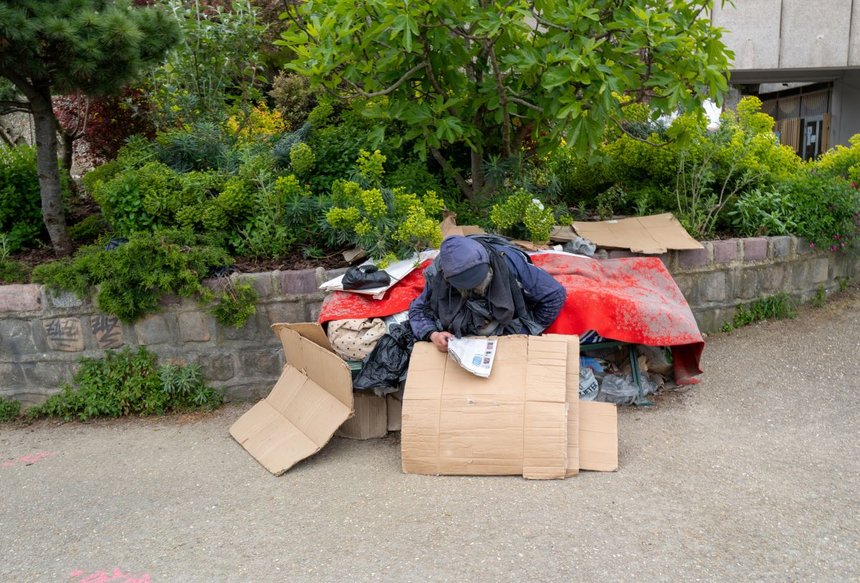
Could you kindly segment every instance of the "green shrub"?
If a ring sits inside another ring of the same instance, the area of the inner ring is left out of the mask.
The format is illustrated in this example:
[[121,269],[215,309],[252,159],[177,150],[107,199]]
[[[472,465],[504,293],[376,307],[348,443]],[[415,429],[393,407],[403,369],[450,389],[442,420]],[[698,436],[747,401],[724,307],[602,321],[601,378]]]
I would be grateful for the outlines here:
[[525,190],[519,190],[509,196],[502,202],[493,206],[490,213],[490,219],[497,229],[515,237],[520,237],[521,233],[516,227],[523,228],[527,238],[533,242],[542,244],[547,243],[555,220],[553,209],[544,205],[541,201]]
[[0,232],[6,235],[6,243],[10,252],[33,246],[44,236],[45,230],[42,218],[40,189],[38,179],[35,150],[27,146],[19,146],[12,148],[0,147]]
[[7,422],[15,420],[20,414],[21,404],[18,400],[13,400],[3,396],[0,396],[0,422]]
[[387,158],[393,159],[390,146],[383,143],[383,139],[378,131],[380,126],[362,115],[363,102],[359,100],[352,104],[350,108],[343,110],[336,114],[331,114],[327,119],[322,116],[332,106],[320,103],[311,114],[309,118],[313,128],[306,140],[315,155],[315,166],[317,171],[308,179],[315,193],[330,192],[334,180],[354,178],[355,163],[362,150],[373,150],[379,148]]
[[729,214],[734,228],[738,234],[744,236],[786,235],[798,232],[796,221],[799,217],[792,199],[785,192],[781,191],[779,184],[763,189],[756,189],[740,197],[735,203],[734,208]]
[[237,252],[250,257],[271,258],[283,257],[298,245],[325,245],[336,244],[324,228],[325,224],[322,219],[330,203],[327,198],[315,196],[292,175],[278,177],[273,184],[264,181],[255,193],[254,214],[238,231],[238,236],[234,243]]
[[92,243],[108,232],[109,226],[101,214],[93,214],[85,217],[79,222],[69,226],[69,234],[73,241],[80,243]]
[[269,94],[273,99],[276,107],[283,115],[290,129],[294,130],[300,127],[306,120],[315,103],[314,92],[310,88],[309,80],[304,76],[286,73],[280,73],[274,80]]
[[313,169],[315,162],[315,158],[313,150],[306,143],[300,142],[290,149],[290,166],[293,172],[298,176],[308,176]]
[[814,173],[806,173],[797,178],[786,181],[780,185],[793,212],[796,227],[793,233],[807,239],[817,248],[834,250],[856,246],[860,241],[860,221],[860,193],[847,182],[843,180],[819,176]]
[[822,175],[849,180],[855,182],[860,182],[860,134],[850,137],[848,147],[839,145],[821,155],[821,157],[813,163],[813,166],[818,173]]
[[12,260],[0,258],[0,284],[4,284],[29,283],[29,270],[24,263]]
[[173,215],[178,209],[180,185],[179,175],[166,165],[159,162],[150,162],[139,168],[132,168],[116,173],[111,179],[94,181],[92,195],[101,208],[103,215],[115,234],[126,237],[136,231],[150,230],[156,225],[170,223]]
[[68,420],[76,418],[82,421],[97,417],[118,417],[126,415],[159,415],[171,411],[182,411],[201,408],[214,409],[224,401],[222,395],[206,385],[203,381],[201,371],[197,365],[158,365],[156,355],[141,347],[134,353],[127,347],[120,351],[107,351],[103,359],[83,358],[71,384],[64,385],[62,392],[51,397],[44,403],[27,411],[30,417],[58,417]]
[[[202,244],[202,240],[191,233],[173,230],[150,233],[136,233],[130,237],[128,242],[112,250],[106,250],[99,246],[87,246],[80,249],[74,258],[40,265],[34,270],[33,279],[54,289],[69,290],[83,298],[98,286],[96,301],[101,311],[116,316],[125,322],[132,322],[146,314],[158,311],[161,297],[170,294],[186,297],[197,295],[203,304],[221,300],[200,283],[212,268],[228,266],[232,260],[223,249]],[[233,317],[226,325],[240,325]],[[251,305],[257,298],[243,297]]]
[[427,168],[427,164],[419,160],[415,160],[398,166],[388,174],[386,180],[390,188],[401,188],[408,192],[415,192],[431,190],[438,193],[448,192],[452,188],[443,184],[438,177],[431,173]]
[[191,126],[172,130],[159,134],[154,145],[154,150],[158,159],[176,172],[189,172],[193,170],[202,171],[216,169],[221,170],[234,168],[234,162],[231,156],[231,149],[236,145],[236,139],[223,130],[218,124],[210,122],[199,122]]
[[370,257],[386,263],[396,258],[406,258],[418,250],[437,247],[442,242],[438,221],[445,204],[433,191],[428,191],[422,196],[399,189],[387,189],[380,186],[385,158],[377,151],[373,153],[362,151],[359,159],[357,173],[362,181],[377,186],[366,188],[357,182],[338,180],[333,183],[331,198],[333,206],[326,212],[326,221],[345,241],[364,249]]
[[731,322],[723,324],[723,331],[729,332],[733,329],[743,327],[759,321],[778,319],[793,319],[796,315],[796,308],[791,298],[785,292],[776,295],[756,300],[748,306],[739,306]]
[[827,300],[826,291],[824,285],[819,285],[814,296],[811,301],[812,307],[820,308],[824,306]]
[[244,326],[248,319],[256,313],[256,302],[258,298],[257,293],[249,283],[236,283],[228,279],[218,302],[210,308],[210,313],[223,325],[238,328]]
[[202,120],[224,120],[231,111],[252,106],[263,97],[261,89],[263,59],[261,51],[265,25],[258,17],[258,10],[249,0],[190,2],[183,0],[159,0],[159,4],[166,5],[180,25],[182,39],[176,49],[169,52],[163,65],[150,72],[147,85],[148,97],[153,106],[151,114],[158,128],[176,127]]

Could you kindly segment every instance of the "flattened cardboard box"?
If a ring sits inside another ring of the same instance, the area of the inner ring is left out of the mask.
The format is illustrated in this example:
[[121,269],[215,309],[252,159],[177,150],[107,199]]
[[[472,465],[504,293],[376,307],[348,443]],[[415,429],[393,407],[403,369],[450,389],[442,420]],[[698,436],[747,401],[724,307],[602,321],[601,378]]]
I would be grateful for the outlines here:
[[348,365],[333,352],[321,327],[316,324],[273,324],[272,329],[282,342],[287,362],[279,379],[269,395],[255,405],[231,426],[230,433],[258,462],[275,475],[281,475],[295,464],[320,450],[330,439],[339,426],[352,414],[353,398],[351,374]]
[[[540,337],[512,336],[500,338],[492,374],[486,380],[471,375],[429,343],[416,343],[410,362],[403,403],[401,440],[403,471],[409,473],[475,475],[517,475],[537,479],[563,478],[584,469],[614,470],[617,466],[617,428],[612,424],[616,411],[613,404],[589,403],[586,407],[589,431],[581,432],[580,403],[578,399],[578,336],[549,335]],[[604,415],[593,421],[590,416],[595,409]],[[583,445],[588,452],[584,461],[580,458]]]
[[[629,249],[633,252],[648,254],[661,254],[670,249],[678,250],[701,249],[703,245],[691,236],[671,213],[597,222],[573,222],[573,228],[577,234],[599,246],[604,247]],[[562,235],[558,231],[557,236]]]

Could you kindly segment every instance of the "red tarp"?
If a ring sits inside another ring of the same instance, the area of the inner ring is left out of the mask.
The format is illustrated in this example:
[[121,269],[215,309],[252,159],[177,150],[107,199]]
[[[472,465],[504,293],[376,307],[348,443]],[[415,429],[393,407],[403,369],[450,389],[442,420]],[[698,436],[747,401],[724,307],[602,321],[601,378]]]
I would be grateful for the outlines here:
[[[566,254],[532,254],[533,262],[556,278],[567,290],[566,304],[555,321],[545,333],[579,334],[592,329],[605,338],[637,344],[672,347],[675,380],[679,385],[698,382],[694,377],[702,372],[699,365],[704,343],[690,308],[671,275],[659,259],[650,257],[598,260]],[[423,270],[429,265],[427,261],[388,291],[382,300],[347,292],[334,292],[324,300],[319,323],[340,319],[380,317],[404,311],[424,287]]]

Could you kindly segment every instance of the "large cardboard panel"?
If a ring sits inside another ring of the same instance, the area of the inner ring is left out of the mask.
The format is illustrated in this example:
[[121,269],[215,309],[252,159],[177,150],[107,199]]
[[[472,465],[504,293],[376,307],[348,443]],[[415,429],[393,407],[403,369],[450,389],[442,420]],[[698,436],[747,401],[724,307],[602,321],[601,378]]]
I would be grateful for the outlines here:
[[283,344],[287,362],[279,379],[268,396],[239,418],[230,428],[230,433],[258,462],[275,475],[281,475],[295,464],[320,450],[329,440],[340,425],[351,415],[353,401],[351,375],[348,365],[335,354],[325,347],[328,343],[318,325],[306,324],[274,324],[273,329]]
[[580,440],[579,455],[579,468],[584,470],[601,471],[614,471],[618,469],[618,442],[617,419],[617,406],[611,403],[587,401],[579,401],[579,436]]
[[477,475],[506,475],[517,474],[536,479],[563,478],[567,469],[568,447],[567,361],[569,354],[568,344],[579,342],[575,336],[551,336],[541,337],[509,336],[499,339],[493,372],[486,380],[470,374],[430,343],[416,343],[410,362],[403,402],[401,439],[403,468],[406,473]]
[[681,250],[690,249],[702,249],[702,244],[691,237],[671,213],[597,222],[574,222],[573,227],[578,234],[599,246],[628,249],[636,253],[655,254],[665,253],[669,249]]

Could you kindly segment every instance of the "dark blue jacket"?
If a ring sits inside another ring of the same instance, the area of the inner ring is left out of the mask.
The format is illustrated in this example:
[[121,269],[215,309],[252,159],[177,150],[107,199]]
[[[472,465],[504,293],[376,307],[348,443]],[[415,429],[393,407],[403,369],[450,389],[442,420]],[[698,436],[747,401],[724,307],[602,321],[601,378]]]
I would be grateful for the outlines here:
[[[552,324],[564,305],[566,294],[565,288],[549,274],[528,262],[520,250],[506,245],[493,245],[499,249],[509,251],[504,254],[511,274],[521,288],[525,302],[532,314],[536,323],[543,329]],[[415,339],[427,340],[432,332],[440,330],[438,319],[429,307],[428,302],[429,285],[426,285],[424,291],[411,303],[409,311],[409,320]],[[438,266],[438,260],[426,270],[426,278],[436,277]]]

